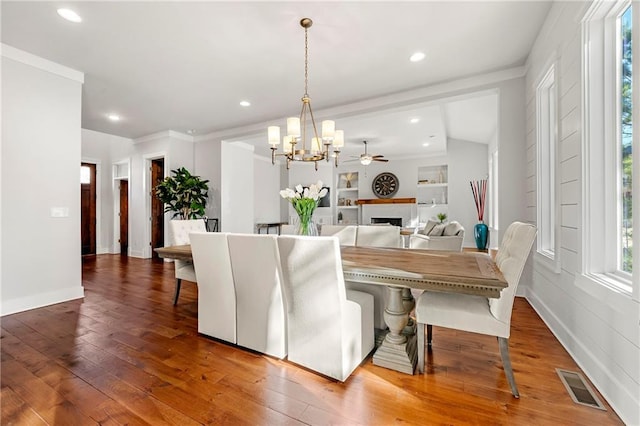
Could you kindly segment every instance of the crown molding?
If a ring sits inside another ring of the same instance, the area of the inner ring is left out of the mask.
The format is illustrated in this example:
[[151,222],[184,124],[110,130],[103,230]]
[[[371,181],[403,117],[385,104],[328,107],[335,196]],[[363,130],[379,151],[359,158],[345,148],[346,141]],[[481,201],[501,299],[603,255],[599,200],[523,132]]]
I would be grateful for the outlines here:
[[132,139],[134,144],[144,143],[158,140],[167,138],[171,139],[180,140],[188,142],[194,142],[194,137],[186,134],[171,130],[159,132],[152,134],[148,135],[138,138]]
[[83,84],[84,82],[84,73],[48,60],[24,51],[2,43],[0,43],[1,57],[10,59],[20,63],[34,67]]

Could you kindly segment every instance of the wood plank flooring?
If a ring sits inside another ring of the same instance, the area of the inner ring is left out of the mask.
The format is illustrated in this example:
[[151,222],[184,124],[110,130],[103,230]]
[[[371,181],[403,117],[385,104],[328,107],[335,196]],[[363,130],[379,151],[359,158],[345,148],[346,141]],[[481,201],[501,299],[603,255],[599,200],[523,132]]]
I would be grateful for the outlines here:
[[609,406],[606,412],[572,403],[554,369],[580,370],[524,299],[517,298],[513,312],[511,346],[512,364],[522,398],[513,399],[503,372],[495,338],[434,327],[434,347],[427,355],[426,374],[410,376],[372,365],[370,356],[345,383],[336,382],[291,364],[197,335],[197,292],[194,284],[184,283],[178,306],[171,305],[174,287],[173,264],[101,254],[83,259],[84,300],[72,301],[3,317],[1,321],[1,425],[8,425],[229,424],[235,425],[324,424],[390,425],[394,424],[617,425],[622,423]]

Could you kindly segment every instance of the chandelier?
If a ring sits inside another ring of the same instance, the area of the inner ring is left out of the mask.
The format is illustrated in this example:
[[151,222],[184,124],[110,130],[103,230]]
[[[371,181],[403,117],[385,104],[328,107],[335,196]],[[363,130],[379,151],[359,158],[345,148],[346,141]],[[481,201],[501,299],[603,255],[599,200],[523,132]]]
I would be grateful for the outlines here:
[[[280,126],[268,126],[268,142],[271,146],[272,154],[272,164],[275,164],[275,156],[285,156],[288,170],[292,161],[314,162],[316,171],[318,161],[324,160],[329,161],[330,156],[333,156],[337,168],[340,150],[344,145],[344,134],[342,130],[335,130],[335,122],[331,120],[322,121],[321,137],[319,137],[311,105],[311,100],[308,94],[308,29],[314,24],[310,18],[304,18],[299,21],[305,32],[304,92],[300,116],[287,118],[287,135],[282,137],[283,153],[276,153],[280,140]],[[309,122],[313,133],[307,149],[307,133]],[[329,153],[329,145],[333,145],[333,154]]]

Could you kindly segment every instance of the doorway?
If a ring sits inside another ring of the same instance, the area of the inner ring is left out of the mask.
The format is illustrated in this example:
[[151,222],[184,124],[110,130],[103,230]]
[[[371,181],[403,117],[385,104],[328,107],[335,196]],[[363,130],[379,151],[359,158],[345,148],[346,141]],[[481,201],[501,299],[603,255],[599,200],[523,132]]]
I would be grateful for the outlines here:
[[81,163],[81,239],[82,255],[96,255],[96,165],[89,163]]
[[120,251],[121,255],[128,255],[128,180],[120,180],[119,191],[119,235]]
[[164,158],[160,158],[151,160],[151,186],[149,194],[151,198],[151,253],[153,259],[159,259],[158,254],[152,249],[164,246],[164,205],[155,194],[154,188],[164,179]]

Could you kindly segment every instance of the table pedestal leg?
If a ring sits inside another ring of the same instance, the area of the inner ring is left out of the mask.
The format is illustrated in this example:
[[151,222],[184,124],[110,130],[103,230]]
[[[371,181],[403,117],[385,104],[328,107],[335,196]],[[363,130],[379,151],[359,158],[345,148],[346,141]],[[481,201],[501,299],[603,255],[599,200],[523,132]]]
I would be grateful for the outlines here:
[[388,300],[384,315],[385,322],[389,328],[389,331],[381,345],[376,351],[373,357],[374,364],[409,374],[413,374],[417,363],[417,351],[415,335],[411,336],[407,336],[402,333],[405,327],[408,323],[409,316],[403,304],[402,288],[397,287],[387,286]]
[[[415,306],[415,300],[411,292],[411,288],[402,288],[402,299],[403,305],[407,314],[411,313]],[[416,325],[413,319],[409,316],[408,320],[408,324],[403,329],[402,333],[406,335],[416,335]]]

